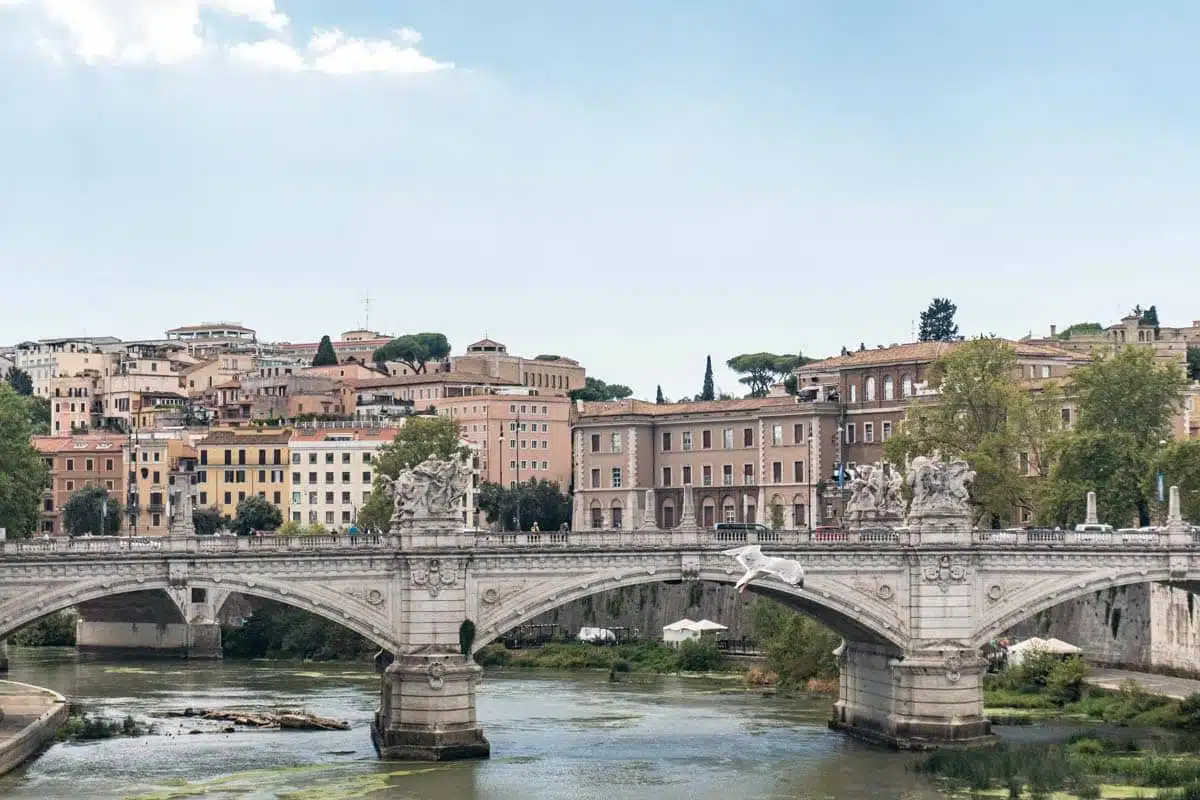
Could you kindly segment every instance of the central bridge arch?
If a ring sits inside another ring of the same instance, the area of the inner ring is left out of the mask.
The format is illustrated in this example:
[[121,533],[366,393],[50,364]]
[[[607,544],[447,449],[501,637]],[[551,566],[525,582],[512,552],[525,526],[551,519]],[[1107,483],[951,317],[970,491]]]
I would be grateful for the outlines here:
[[[473,654],[507,632],[561,606],[602,592],[653,583],[700,581],[731,585],[741,578],[740,572],[732,575],[726,570],[707,568],[685,575],[680,570],[664,571],[640,569],[621,574],[598,574],[567,577],[502,597],[496,589],[485,589],[482,594],[477,629],[479,633],[472,648]],[[843,584],[810,574],[803,589],[772,579],[762,579],[748,585],[747,590],[777,601],[793,610],[802,612],[821,622],[843,638],[900,652],[906,648],[907,640],[905,626],[892,610],[879,601],[858,593],[851,594]]]

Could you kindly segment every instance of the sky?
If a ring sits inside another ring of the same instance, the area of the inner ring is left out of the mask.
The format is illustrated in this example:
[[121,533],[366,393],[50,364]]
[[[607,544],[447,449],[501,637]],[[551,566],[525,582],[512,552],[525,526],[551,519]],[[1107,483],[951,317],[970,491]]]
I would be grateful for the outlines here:
[[485,333],[518,354],[556,353],[576,358],[595,376],[652,399],[659,384],[670,399],[700,391],[705,357],[712,354],[719,390],[741,393],[724,361],[744,351],[836,355],[841,348],[911,341],[919,313],[935,295],[953,299],[963,334],[1043,335],[1051,323],[1113,322],[1135,305],[1157,305],[1164,326],[1200,320],[1200,102],[1199,4],[1166,0],[1154,3],[1035,1],[608,0],[601,2],[462,0],[0,0],[0,343],[75,334],[151,338],[174,326],[216,320],[241,321],[265,340],[311,341],[364,325],[369,294],[369,326],[387,333],[444,331],[458,352]]

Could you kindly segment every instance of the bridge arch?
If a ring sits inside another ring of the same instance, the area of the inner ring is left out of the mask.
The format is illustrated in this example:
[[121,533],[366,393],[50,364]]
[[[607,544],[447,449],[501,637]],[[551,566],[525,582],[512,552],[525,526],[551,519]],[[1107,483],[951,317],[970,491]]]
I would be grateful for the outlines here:
[[[509,631],[561,606],[602,592],[651,583],[695,580],[732,585],[742,576],[717,569],[705,569],[684,577],[679,570],[659,571],[640,569],[620,574],[595,575],[589,578],[574,577],[552,582],[534,590],[527,590],[498,600],[489,607],[486,592],[476,625],[478,634],[472,649],[474,653]],[[863,595],[851,596],[843,585],[810,575],[803,590],[772,579],[749,585],[748,590],[815,618],[847,640],[876,644],[897,651],[904,651],[908,636],[899,619],[884,605]]]
[[982,647],[1008,630],[1044,611],[1103,590],[1148,583],[1180,583],[1177,575],[1174,582],[1169,568],[1149,569],[1141,567],[1122,569],[1111,568],[1073,575],[1061,576],[1051,581],[1038,583],[998,603],[995,609],[980,620],[979,631],[971,642],[973,647]]
[[[186,588],[223,589],[277,602],[321,616],[361,635],[384,649],[394,653],[399,651],[399,643],[392,637],[391,625],[382,613],[357,608],[358,603],[315,585],[306,584],[299,586],[275,580],[257,578],[220,580],[188,578]],[[126,577],[91,578],[49,587],[32,587],[22,594],[8,598],[0,605],[0,639],[6,638],[19,629],[54,613],[95,600],[139,592],[180,588],[166,578]]]

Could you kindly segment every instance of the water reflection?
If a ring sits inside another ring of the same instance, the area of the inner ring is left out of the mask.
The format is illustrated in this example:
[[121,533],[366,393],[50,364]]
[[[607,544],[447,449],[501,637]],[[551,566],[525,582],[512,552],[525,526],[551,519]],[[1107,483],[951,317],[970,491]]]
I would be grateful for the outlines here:
[[[54,747],[23,771],[0,780],[0,795],[17,798],[287,798],[291,800],[387,797],[486,800],[542,798],[693,800],[713,798],[836,798],[840,800],[930,800],[941,795],[906,769],[912,758],[858,744],[826,729],[829,701],[789,701],[721,691],[729,684],[640,676],[612,685],[603,674],[541,675],[488,673],[481,687],[477,708],[493,747],[491,761],[437,765],[378,763],[370,744],[368,726],[377,701],[377,679],[366,667],[255,662],[105,662],[80,659],[72,650],[14,650],[12,678],[56,689],[102,713],[133,716],[158,725],[161,735]],[[196,722],[164,717],[162,712],[190,707],[294,707],[350,721],[349,732],[287,732],[190,733]]]

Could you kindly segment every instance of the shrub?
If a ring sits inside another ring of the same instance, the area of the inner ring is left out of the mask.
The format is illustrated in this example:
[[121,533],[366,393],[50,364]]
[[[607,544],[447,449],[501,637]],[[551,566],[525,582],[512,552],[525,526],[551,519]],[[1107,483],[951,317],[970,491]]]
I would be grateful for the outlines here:
[[27,626],[12,636],[10,640],[13,645],[27,647],[72,646],[76,645],[76,616],[68,611],[62,611],[43,618]]
[[1079,657],[1073,656],[1059,662],[1052,667],[1046,675],[1045,684],[1046,693],[1055,704],[1060,706],[1076,702],[1081,698],[1086,674],[1086,665]]
[[680,643],[678,656],[680,670],[691,672],[705,672],[717,669],[722,665],[722,656],[714,641],[708,640],[696,641],[690,640]]

